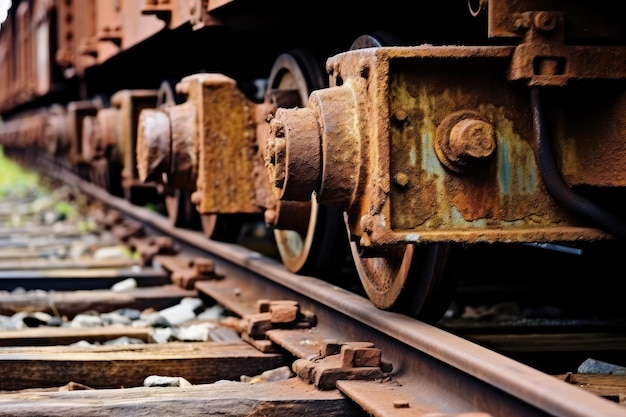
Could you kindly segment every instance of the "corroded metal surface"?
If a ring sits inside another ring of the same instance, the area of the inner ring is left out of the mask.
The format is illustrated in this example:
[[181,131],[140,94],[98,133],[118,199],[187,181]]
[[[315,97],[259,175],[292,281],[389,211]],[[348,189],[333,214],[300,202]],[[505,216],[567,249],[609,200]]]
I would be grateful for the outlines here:
[[143,182],[151,181],[160,176],[169,169],[171,154],[171,128],[168,115],[163,111],[156,109],[146,109],[140,113],[138,122],[137,145],[136,156],[137,154],[137,163],[138,179]]
[[87,117],[94,117],[97,113],[98,109],[101,108],[101,104],[95,101],[83,101],[70,103],[67,107],[68,112],[67,117],[67,125],[68,123],[67,133],[70,145],[70,162],[75,165],[85,161],[83,154],[83,146],[84,142],[83,137],[83,120]]
[[[399,242],[476,241],[530,241],[596,239],[607,235],[592,228],[581,228],[582,223],[556,204],[544,188],[535,157],[535,144],[527,96],[504,78],[515,50],[509,47],[440,47],[422,46],[411,48],[383,48],[345,52],[330,59],[327,66],[337,86],[313,92],[306,109],[280,110],[274,124],[281,127],[272,132],[277,141],[287,139],[284,158],[267,158],[270,173],[275,177],[274,184],[284,188],[278,194],[317,192],[320,201],[349,212],[351,233],[360,237],[362,246],[379,246]],[[321,168],[316,172],[311,169],[292,186],[275,173],[289,170],[287,161],[304,157],[289,152],[306,152],[289,145],[300,138],[299,132],[305,137],[318,137],[320,141],[306,140],[313,146],[309,152],[320,152],[322,156]],[[304,120],[316,117],[319,127],[317,135],[304,126]],[[577,134],[576,142],[584,144],[586,137]],[[321,179],[318,186],[312,187],[318,175]],[[616,143],[610,137],[602,143]],[[566,139],[559,134],[557,144]]]
[[[612,3],[608,0],[601,0],[594,3],[592,8],[586,1],[551,1],[549,10],[558,10],[564,12],[567,16],[567,36],[574,38],[609,38],[623,35],[623,28],[624,12],[611,7]],[[489,29],[489,37],[521,37],[523,32],[523,13],[530,11],[546,10],[546,2],[539,0],[510,1],[506,0],[483,0],[470,2],[476,15],[488,11]]]
[[[57,147],[42,142],[40,138],[67,135],[73,165],[90,165],[102,174],[105,149],[117,147],[124,166],[124,186],[130,188],[145,180],[160,181],[184,191],[195,190],[193,201],[203,215],[266,212],[265,221],[275,227],[294,230],[275,235],[282,249],[308,254],[319,207],[305,203],[311,195],[324,204],[345,212],[357,268],[382,295],[367,295],[378,308],[391,308],[403,291],[415,302],[419,296],[405,290],[416,282],[430,281],[414,274],[413,264],[444,263],[412,255],[414,250],[434,248],[429,243],[592,241],[611,237],[560,206],[553,198],[537,160],[538,145],[532,127],[528,86],[548,92],[547,106],[558,168],[568,187],[601,192],[604,202],[622,193],[626,182],[626,146],[624,142],[624,81],[623,13],[603,0],[591,7],[584,1],[469,1],[464,14],[476,27],[459,18],[458,5],[434,6],[438,2],[396,9],[392,20],[383,19],[384,6],[377,23],[395,29],[403,14],[410,15],[412,38],[407,42],[354,42],[352,50],[328,59],[331,87],[312,92],[307,106],[288,79],[259,105],[248,98],[259,71],[236,68],[253,52],[246,25],[237,26],[244,31],[196,30],[220,22],[209,14],[239,20],[238,12],[270,10],[285,26],[258,19],[280,35],[265,40],[269,55],[282,45],[288,25],[301,25],[300,19],[291,20],[286,2],[275,9],[264,5],[247,10],[245,1],[149,0],[145,2],[59,2],[56,10],[46,8],[56,2],[23,1],[0,39],[0,101],[0,109],[28,102],[51,86],[52,79],[35,70],[54,54],[33,54],[35,44],[46,37],[46,15],[59,17],[58,77],[79,81],[72,99],[128,86],[124,75],[121,82],[106,80],[93,87],[87,69],[94,66],[122,75],[126,58],[156,56],[154,43],[138,55],[127,49],[138,14],[155,15],[182,37],[167,38],[177,48],[193,38],[209,52],[172,64],[163,58],[146,77],[175,77],[207,70],[181,81],[178,91],[188,96],[187,103],[151,114],[161,117],[159,134],[150,133],[150,112],[139,118],[141,107],[154,111],[153,98],[140,105],[126,89],[113,97],[114,110],[106,115],[95,101],[96,114],[70,109],[67,116],[43,117],[39,114],[10,119],[1,126],[0,142],[56,152]],[[9,68],[1,65],[13,45],[26,52]],[[327,54],[325,26],[313,21],[322,54]],[[334,31],[331,55],[351,44]],[[263,175],[261,154],[265,154],[272,191]],[[415,45],[432,41],[454,46],[380,46]],[[267,142],[267,116],[276,113]],[[232,50],[241,51],[237,64],[230,65]],[[290,269],[299,269],[301,261],[283,263]],[[2,80],[7,73],[19,89]],[[112,63],[103,60],[123,50]],[[287,201],[276,204],[271,192]],[[371,27],[358,24],[346,31]],[[298,87],[309,93],[307,82]],[[58,128],[67,122],[68,133]]]
[[198,112],[198,125],[200,136],[198,142],[198,167],[197,190],[201,197],[196,205],[197,209],[200,213],[250,213],[260,211],[255,198],[254,184],[246,174],[253,172],[256,156],[254,151],[256,127],[253,118],[253,106],[237,87],[235,81],[220,74],[199,74],[182,80],[189,95],[188,100],[193,102]]
[[258,134],[266,131],[259,127],[268,123],[262,118],[266,106],[254,104],[240,91],[233,79],[221,74],[194,74],[183,79],[176,86],[177,92],[187,97],[183,104],[171,105],[155,110],[149,109],[142,113],[139,122],[140,139],[137,144],[137,151],[141,158],[137,160],[141,179],[159,182],[174,188],[192,190],[192,201],[200,214],[260,213],[262,208],[271,205],[273,201],[266,181],[258,181],[259,178],[264,179],[261,160],[259,156]]
[[141,183],[138,177],[136,147],[137,149],[138,122],[142,109],[149,109],[155,107],[157,96],[157,90],[123,90],[114,94],[111,100],[112,105],[118,110],[118,131],[116,148],[123,166],[122,173],[122,182],[124,188],[129,189],[135,185]]
[[167,173],[167,183],[172,187],[188,189],[194,189],[197,176],[197,151],[198,147],[197,142],[197,119],[198,115],[195,107],[189,102],[181,105],[168,107],[167,111],[171,122],[171,165]]

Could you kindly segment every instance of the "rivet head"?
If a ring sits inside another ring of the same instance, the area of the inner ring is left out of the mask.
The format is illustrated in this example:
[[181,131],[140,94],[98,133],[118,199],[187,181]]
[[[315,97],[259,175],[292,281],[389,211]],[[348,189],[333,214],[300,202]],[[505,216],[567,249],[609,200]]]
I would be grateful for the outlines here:
[[408,175],[402,172],[398,172],[393,178],[395,184],[402,188],[406,187],[409,183],[409,179]]

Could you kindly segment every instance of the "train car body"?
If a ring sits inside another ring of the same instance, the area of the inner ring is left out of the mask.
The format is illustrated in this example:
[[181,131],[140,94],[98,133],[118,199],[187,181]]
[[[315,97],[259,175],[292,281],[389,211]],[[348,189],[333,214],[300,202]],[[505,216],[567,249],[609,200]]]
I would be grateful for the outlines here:
[[608,2],[487,0],[462,2],[367,1],[311,2],[304,7],[291,1],[211,0],[83,1],[16,0],[0,34],[0,143],[7,147],[37,149],[71,167],[82,167],[81,175],[132,200],[134,189],[151,186],[164,196],[171,220],[188,226],[194,217],[209,238],[228,240],[245,219],[260,217],[273,229],[283,263],[294,273],[329,271],[347,254],[353,260],[367,296],[375,305],[428,319],[440,317],[454,283],[448,265],[467,246],[490,244],[526,244],[553,247],[622,240],[626,234],[626,223],[621,211],[626,180],[625,102],[626,37],[623,13]]

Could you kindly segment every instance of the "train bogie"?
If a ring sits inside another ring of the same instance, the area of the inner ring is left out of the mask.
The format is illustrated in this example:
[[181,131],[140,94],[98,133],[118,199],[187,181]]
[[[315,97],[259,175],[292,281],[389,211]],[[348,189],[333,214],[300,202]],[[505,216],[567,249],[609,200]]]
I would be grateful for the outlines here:
[[[270,119],[278,105],[302,105],[313,87],[321,88],[324,83],[319,64],[304,51],[294,51],[288,54],[281,54],[270,72],[263,101],[255,102],[245,95],[234,80],[222,74],[202,73],[187,76],[176,84],[176,92],[186,98],[181,104],[165,103],[157,108],[144,110],[140,115],[137,154],[137,163],[140,179],[161,182],[164,187],[180,191],[173,199],[188,198],[201,216],[203,230],[208,237],[218,240],[235,240],[243,221],[258,218],[273,228],[278,249],[286,267],[293,272],[318,272],[332,265],[331,259],[340,259],[342,251],[320,250],[321,245],[335,246],[341,232],[337,233],[338,220],[329,227],[333,215],[338,218],[338,214],[317,206],[316,202],[311,200],[311,192],[304,202],[280,202],[274,197],[264,169],[264,158]],[[174,222],[185,201],[171,202]]]

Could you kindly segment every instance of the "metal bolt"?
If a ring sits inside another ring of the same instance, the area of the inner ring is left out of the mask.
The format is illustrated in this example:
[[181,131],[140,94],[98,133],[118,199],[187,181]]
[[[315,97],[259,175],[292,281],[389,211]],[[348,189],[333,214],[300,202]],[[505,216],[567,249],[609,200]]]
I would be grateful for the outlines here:
[[534,17],[534,24],[536,28],[542,31],[550,31],[554,30],[557,24],[557,18],[553,15],[549,13],[543,12],[538,12]]
[[452,155],[450,155],[450,160],[459,160],[464,162],[473,164],[489,158],[494,152],[496,148],[495,130],[491,124],[485,121],[476,119],[463,119],[456,124],[450,131],[449,144]]
[[437,129],[436,139],[434,144],[436,156],[442,164],[453,172],[460,174],[467,174],[481,165],[485,165],[495,153],[497,145],[495,127],[477,111],[461,110],[450,114],[443,119]]
[[408,175],[402,172],[400,172],[395,175],[393,179],[395,184],[402,188],[406,187],[409,183],[409,179]]
[[401,123],[405,122],[406,121],[408,117],[408,113],[406,111],[402,110],[398,110],[394,112],[393,117],[396,122]]

